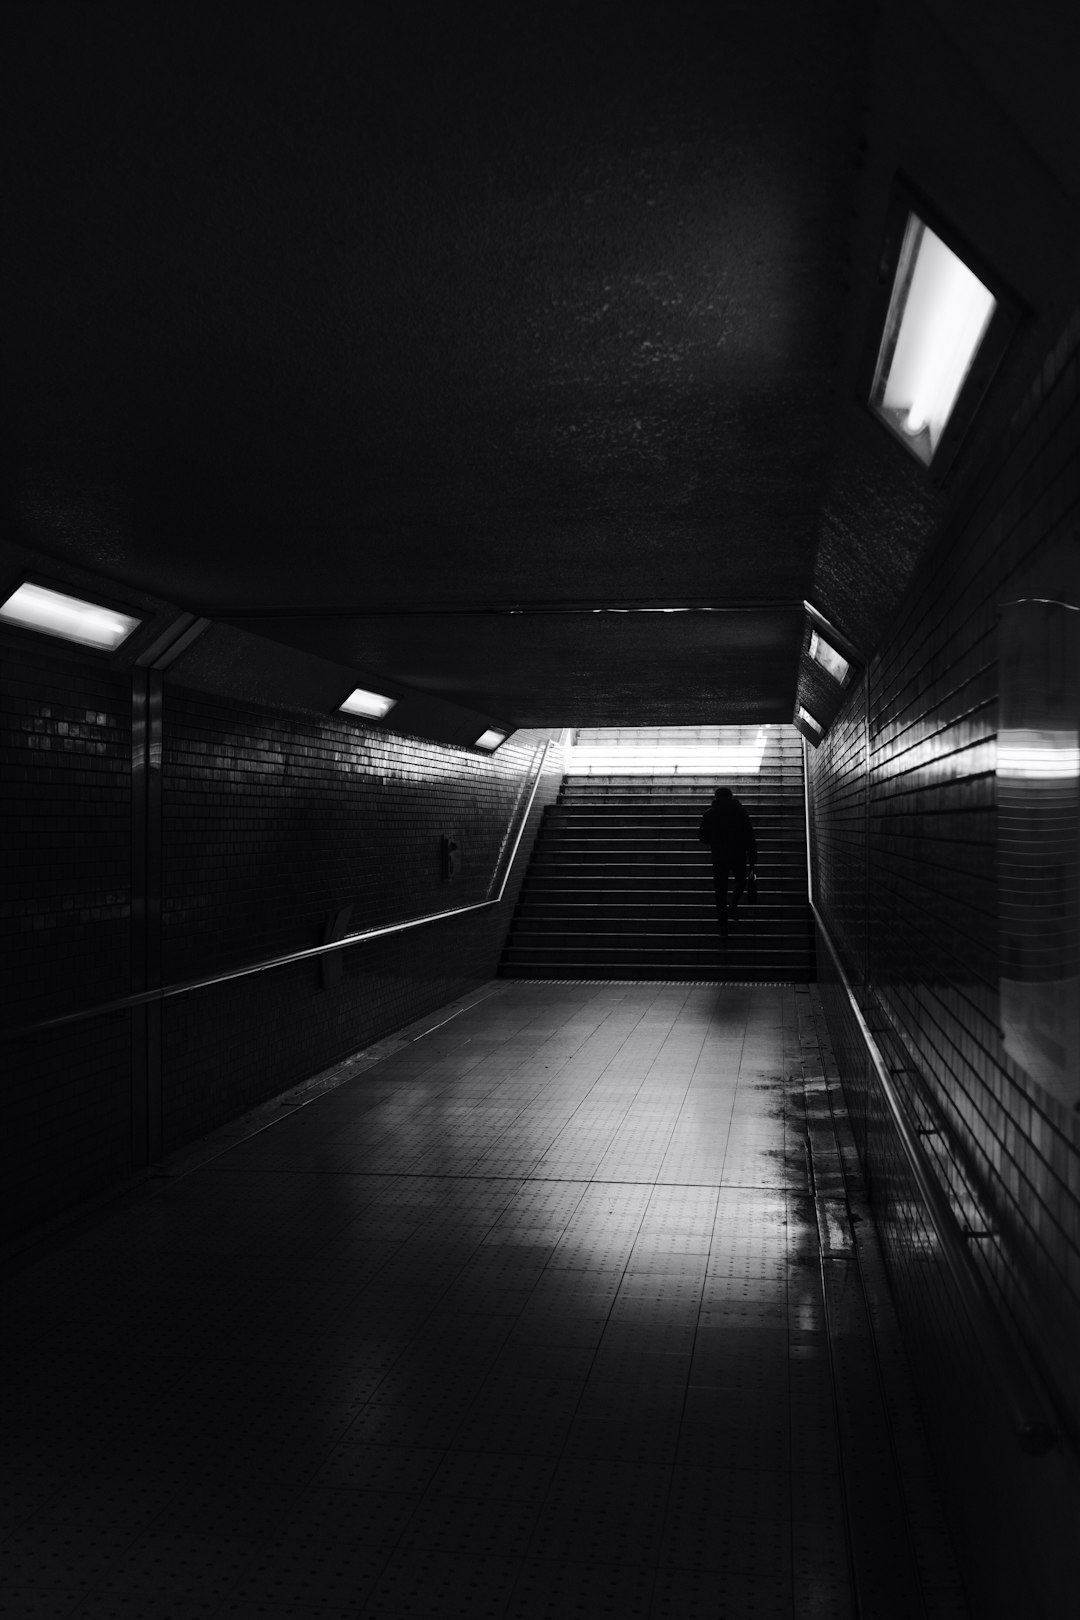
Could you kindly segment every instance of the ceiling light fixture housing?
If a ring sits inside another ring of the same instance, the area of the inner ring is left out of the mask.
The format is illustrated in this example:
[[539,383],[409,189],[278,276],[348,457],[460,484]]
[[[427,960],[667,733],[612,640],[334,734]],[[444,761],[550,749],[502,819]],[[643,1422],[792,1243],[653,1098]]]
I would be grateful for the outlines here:
[[825,728],[816,719],[804,706],[799,705],[796,711],[795,722],[796,726],[813,746],[817,747],[823,737]]
[[480,736],[476,738],[474,746],[489,752],[493,752],[498,749],[505,740],[508,733],[489,728],[482,732]]
[[114,652],[142,622],[141,618],[101,603],[77,597],[31,581],[24,581],[0,606],[0,620],[15,627],[45,634],[101,651]]
[[1019,317],[1019,303],[1001,280],[972,249],[964,246],[931,206],[898,179],[887,226],[877,301],[871,331],[873,369],[864,364],[864,395],[873,414],[918,462],[939,480],[950,467],[1013,334]]
[[340,712],[356,715],[366,718],[379,720],[384,718],[395,706],[398,700],[375,692],[357,688],[345,700],[340,706]]
[[809,646],[809,656],[841,685],[846,681],[851,668],[851,662],[825,640],[816,628],[812,628]]

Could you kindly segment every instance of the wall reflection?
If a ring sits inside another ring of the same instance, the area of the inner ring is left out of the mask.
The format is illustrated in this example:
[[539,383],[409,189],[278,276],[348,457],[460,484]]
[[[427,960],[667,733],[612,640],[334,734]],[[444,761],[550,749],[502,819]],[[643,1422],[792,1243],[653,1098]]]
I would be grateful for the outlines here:
[[1001,1020],[1006,1051],[1025,1071],[1069,1106],[1080,1099],[1080,964],[1078,960],[1078,844],[1080,824],[1080,609],[1061,600],[1025,599],[1003,605],[999,623],[1000,696],[997,777],[998,801],[998,874]]

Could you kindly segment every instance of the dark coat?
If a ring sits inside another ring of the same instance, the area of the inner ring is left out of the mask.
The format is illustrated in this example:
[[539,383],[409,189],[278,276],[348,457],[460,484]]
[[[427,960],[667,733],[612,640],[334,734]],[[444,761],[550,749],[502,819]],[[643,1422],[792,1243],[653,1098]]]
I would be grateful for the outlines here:
[[735,857],[745,857],[751,866],[756,862],[757,852],[755,835],[748,814],[739,800],[733,798],[714,802],[700,822],[698,841],[708,844],[716,855]]

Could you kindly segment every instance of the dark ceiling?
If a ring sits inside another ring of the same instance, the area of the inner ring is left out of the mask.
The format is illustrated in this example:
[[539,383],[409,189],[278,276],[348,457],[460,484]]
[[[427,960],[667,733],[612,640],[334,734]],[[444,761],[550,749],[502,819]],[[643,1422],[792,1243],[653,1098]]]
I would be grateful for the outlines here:
[[[262,4],[7,5],[4,92],[17,152],[4,208],[11,295],[6,301],[6,537],[69,578],[73,569],[401,686],[421,688],[515,726],[791,719],[807,597],[867,651],[951,500],[870,421],[853,392],[892,172],[909,171],[1014,283],[1032,311],[982,431],[987,444],[1068,302],[1076,196],[1065,231],[1051,214],[1066,193],[1031,105],[1007,117],[987,88],[1007,38],[974,69],[964,56],[964,0],[876,11],[866,0],[647,6]],[[606,614],[596,606],[723,606],[727,612]],[[1031,215],[1003,228],[999,210],[1014,200]]]

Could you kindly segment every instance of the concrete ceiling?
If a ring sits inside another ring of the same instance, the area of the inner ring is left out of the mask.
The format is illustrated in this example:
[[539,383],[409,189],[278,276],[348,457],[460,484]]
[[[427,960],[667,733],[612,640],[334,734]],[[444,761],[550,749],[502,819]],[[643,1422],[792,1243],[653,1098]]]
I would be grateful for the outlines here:
[[[892,172],[906,168],[1009,275],[1032,311],[981,431],[998,432],[1041,342],[1067,312],[1075,210],[1060,224],[1061,181],[1041,147],[1056,127],[1018,128],[992,94],[994,50],[969,67],[958,0],[941,23],[917,5],[877,12],[863,0],[614,7],[570,5],[36,4],[4,7],[4,89],[16,153],[4,209],[7,235],[5,536],[66,578],[75,570],[404,687],[417,687],[517,726],[789,720],[795,700],[806,596],[867,651],[951,501],[866,415],[854,390]],[[595,607],[692,604],[731,612],[595,614]],[[1002,197],[1026,209],[1025,244],[1001,220]],[[957,104],[969,119],[959,151]]]

